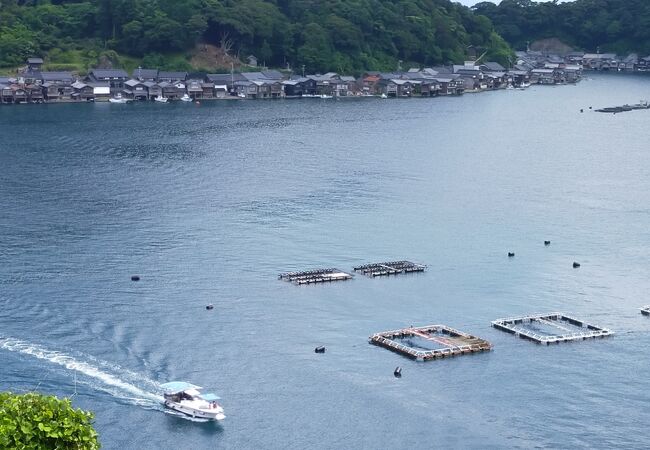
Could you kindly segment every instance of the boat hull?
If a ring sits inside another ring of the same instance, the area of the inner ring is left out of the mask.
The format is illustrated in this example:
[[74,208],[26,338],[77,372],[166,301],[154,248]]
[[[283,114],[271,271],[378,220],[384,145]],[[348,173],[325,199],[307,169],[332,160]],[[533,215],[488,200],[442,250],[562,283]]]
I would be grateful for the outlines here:
[[208,409],[210,410],[194,408],[174,402],[167,400],[164,402],[164,406],[175,411],[179,412],[194,418],[200,418],[202,419],[219,421],[226,418],[221,407],[214,409]]

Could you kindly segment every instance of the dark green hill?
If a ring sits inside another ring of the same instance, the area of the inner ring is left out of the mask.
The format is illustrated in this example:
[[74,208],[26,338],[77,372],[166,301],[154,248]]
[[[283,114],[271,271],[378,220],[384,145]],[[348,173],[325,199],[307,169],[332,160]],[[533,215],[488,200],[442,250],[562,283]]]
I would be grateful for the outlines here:
[[243,59],[252,54],[268,66],[283,67],[288,64],[295,68],[305,65],[307,71],[326,71],[355,72],[367,69],[395,69],[398,62],[430,65],[463,61],[469,53],[488,51],[487,58],[506,64],[511,50],[494,31],[490,19],[473,13],[468,7],[445,0],[90,0],[83,1],[0,0],[0,67],[20,65],[28,55],[43,55],[50,63],[91,64],[105,51],[116,52],[144,63],[159,62],[175,54],[174,65],[189,64],[189,58],[179,60],[178,55],[187,55],[200,42],[221,46],[231,55]]
[[621,53],[636,52],[646,55],[650,53],[650,0],[577,0],[565,3],[548,2],[540,3],[529,0],[503,0],[498,6],[489,2],[478,3],[473,9],[477,14],[485,15],[491,19],[500,35],[517,49],[525,49],[527,41],[550,38],[557,38],[573,47],[588,51],[595,51],[598,47],[602,51]]

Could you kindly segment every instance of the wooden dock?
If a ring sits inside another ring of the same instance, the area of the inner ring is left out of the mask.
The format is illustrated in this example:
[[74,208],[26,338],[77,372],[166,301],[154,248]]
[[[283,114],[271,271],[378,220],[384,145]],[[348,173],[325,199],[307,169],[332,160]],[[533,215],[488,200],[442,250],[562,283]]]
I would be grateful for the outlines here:
[[424,272],[427,266],[407,261],[394,261],[392,262],[388,262],[367,264],[355,267],[353,271],[360,272],[370,277],[394,275],[405,273]]
[[643,306],[645,307],[640,308],[642,314],[648,316],[650,316],[650,305]]
[[352,275],[335,268],[330,268],[328,269],[318,269],[296,272],[291,272],[280,274],[278,278],[285,281],[291,282],[298,285],[348,280],[354,277]]
[[[492,350],[491,344],[487,341],[444,325],[431,325],[420,327],[412,327],[373,334],[369,339],[371,343],[419,361],[423,361],[480,352]],[[408,342],[411,338],[418,338],[437,346],[433,349],[419,348]],[[403,343],[400,341],[408,341]]]
[[[587,322],[570,317],[561,313],[552,313],[550,314],[537,314],[518,317],[498,319],[492,322],[492,326],[496,328],[524,339],[540,344],[549,344],[572,341],[606,337],[614,334],[614,332],[608,329],[587,323]],[[541,327],[545,327],[550,330],[555,330],[558,334],[551,334],[535,329]]]

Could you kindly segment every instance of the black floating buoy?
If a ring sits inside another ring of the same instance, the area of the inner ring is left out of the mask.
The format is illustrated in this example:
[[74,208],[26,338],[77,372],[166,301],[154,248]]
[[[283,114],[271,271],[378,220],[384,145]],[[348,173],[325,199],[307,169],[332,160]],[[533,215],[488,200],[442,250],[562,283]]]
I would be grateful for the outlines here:
[[580,112],[582,113],[585,111],[582,109],[580,109]]
[[131,280],[134,281],[138,281],[140,280],[140,276],[136,275],[132,275],[134,276],[131,276]]
[[325,353],[326,349],[324,346],[318,346],[320,347],[316,347],[314,351],[316,352],[314,353]]
[[210,310],[214,309],[214,305],[213,304],[209,304],[206,306],[206,310]]
[[394,375],[396,378],[400,378],[401,376],[401,372],[402,370],[400,366],[396,367],[394,371]]
[[592,106],[589,106],[590,111],[592,108]]
[[576,262],[573,262],[573,268],[579,268],[581,266],[580,263]]
[[515,256],[515,253],[513,252],[508,252],[508,257],[509,257],[511,258]]
[[544,243],[545,246],[549,246],[551,243],[551,241],[549,240],[545,240]]

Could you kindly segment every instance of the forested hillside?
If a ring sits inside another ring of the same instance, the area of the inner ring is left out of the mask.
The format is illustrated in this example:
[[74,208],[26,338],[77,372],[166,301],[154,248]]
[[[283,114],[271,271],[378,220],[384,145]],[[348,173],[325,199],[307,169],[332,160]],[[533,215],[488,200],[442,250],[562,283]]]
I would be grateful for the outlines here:
[[650,54],[650,0],[577,0],[565,3],[548,2],[540,3],[530,0],[503,0],[498,6],[493,3],[486,2],[477,4],[473,9],[478,14],[485,15],[491,19],[500,35],[517,49],[525,49],[527,41],[555,37],[572,46],[587,51],[595,51],[598,47],[602,51],[616,52],[622,54],[635,51],[645,55]]
[[468,7],[445,0],[70,0],[0,0],[0,67],[20,65],[28,55],[45,56],[48,63],[76,63],[80,59],[91,63],[104,53],[125,55],[147,63],[165,63],[167,55],[176,57],[174,64],[188,63],[182,57],[200,42],[216,45],[243,59],[251,53],[268,66],[284,67],[288,64],[295,68],[305,65],[307,71],[327,71],[354,72],[366,69],[394,69],[399,61],[428,65],[463,61],[469,52],[488,52],[488,58],[506,63],[510,53],[508,46],[494,31],[490,19],[473,13]]

